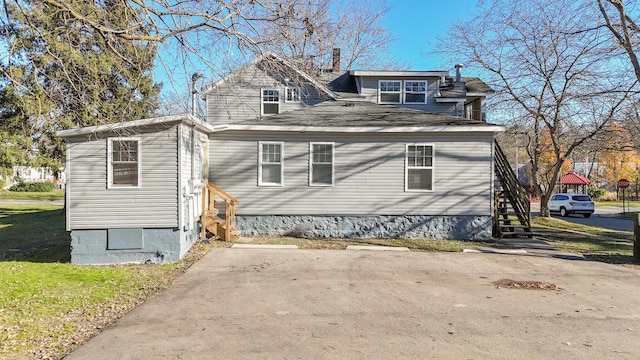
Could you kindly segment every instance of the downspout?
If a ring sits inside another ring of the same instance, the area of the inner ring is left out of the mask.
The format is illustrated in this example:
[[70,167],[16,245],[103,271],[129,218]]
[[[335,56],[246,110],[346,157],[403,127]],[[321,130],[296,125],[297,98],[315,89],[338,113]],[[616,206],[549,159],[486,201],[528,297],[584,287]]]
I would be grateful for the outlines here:
[[[196,142],[194,125],[191,126],[191,173],[192,193],[195,193],[195,181],[196,183],[195,175],[196,171],[195,166],[195,160]],[[196,86],[196,81],[204,76],[198,72],[197,72],[192,75],[192,114],[195,119],[196,115],[196,97],[197,93]]]

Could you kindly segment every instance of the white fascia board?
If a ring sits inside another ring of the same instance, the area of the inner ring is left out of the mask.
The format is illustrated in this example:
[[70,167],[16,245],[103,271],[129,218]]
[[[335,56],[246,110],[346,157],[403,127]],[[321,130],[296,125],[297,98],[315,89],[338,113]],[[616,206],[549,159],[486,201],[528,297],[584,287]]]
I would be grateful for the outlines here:
[[213,127],[210,125],[201,121],[192,115],[190,114],[180,114],[178,115],[174,115],[136,120],[116,123],[72,129],[58,131],[56,134],[61,137],[68,137],[86,135],[105,132],[110,132],[133,128],[167,124],[181,122],[191,126],[193,126],[203,132],[208,133],[213,131]]
[[445,70],[425,71],[383,71],[361,70],[350,70],[349,73],[353,76],[390,77],[439,77],[448,76],[449,72]]
[[505,127],[500,125],[472,126],[474,125],[458,126],[422,126],[400,127],[327,127],[305,126],[280,126],[258,125],[243,125],[231,124],[224,128],[217,131],[265,131],[288,132],[327,132],[350,133],[410,133],[417,132],[421,133],[430,132],[487,132],[496,133],[505,131]]
[[437,96],[436,95],[435,100],[437,103],[463,103],[466,101],[466,97],[452,97]]

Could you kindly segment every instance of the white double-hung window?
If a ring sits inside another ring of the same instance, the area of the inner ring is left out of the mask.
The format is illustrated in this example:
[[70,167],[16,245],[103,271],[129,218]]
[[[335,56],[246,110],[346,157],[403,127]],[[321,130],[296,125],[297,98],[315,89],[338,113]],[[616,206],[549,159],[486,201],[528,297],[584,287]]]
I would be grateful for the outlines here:
[[310,186],[331,186],[334,182],[334,143],[311,143],[310,146]]
[[432,191],[433,189],[434,176],[433,172],[434,168],[434,146],[431,144],[408,144],[406,147],[405,174],[405,191]]
[[279,113],[280,97],[280,91],[276,89],[263,89],[261,97],[261,115],[277,114]]
[[259,142],[258,186],[283,186],[283,142]]
[[109,138],[107,146],[108,148],[108,169],[107,171],[108,181],[107,188],[136,188],[140,186],[140,140],[137,138]]
[[403,102],[406,104],[422,104],[426,103],[427,81],[414,81],[404,80],[404,95]]
[[397,104],[401,103],[402,81],[398,80],[386,81],[388,80],[379,80],[378,102],[382,104]]
[[378,102],[381,104],[425,104],[427,101],[428,82],[424,80],[379,80],[378,85]]

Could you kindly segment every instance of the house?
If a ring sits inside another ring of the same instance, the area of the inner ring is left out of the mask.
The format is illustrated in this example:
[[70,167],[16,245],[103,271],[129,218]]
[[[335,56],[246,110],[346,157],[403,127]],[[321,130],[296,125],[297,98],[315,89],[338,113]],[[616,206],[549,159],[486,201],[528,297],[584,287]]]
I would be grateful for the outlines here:
[[334,69],[313,78],[302,76],[295,66],[272,55],[253,62],[205,90],[208,123],[217,129],[210,136],[210,180],[242,202],[236,213],[236,228],[245,234],[273,234],[321,237],[402,237],[440,239],[490,239],[493,207],[493,136],[504,127],[486,123],[483,104],[491,89],[478,78],[462,78],[459,65],[454,79],[445,71],[339,71],[339,54],[334,54]]
[[[505,128],[485,122],[485,99],[493,91],[479,79],[462,77],[459,65],[453,78],[445,71],[340,71],[338,50],[334,50],[334,66],[330,71],[318,70],[266,53],[202,91],[208,108],[205,123],[190,116],[166,117],[59,132],[67,141],[68,196],[67,209],[67,229],[72,233],[72,261],[80,263],[168,262],[180,259],[197,237],[198,219],[202,217],[200,233],[230,237],[235,229],[245,234],[276,234],[317,237],[399,237],[441,239],[490,239],[494,214],[494,136]],[[223,195],[224,202],[212,202],[214,194]]]
[[66,139],[67,148],[66,229],[71,232],[72,262],[79,264],[147,263],[175,262],[181,259],[200,235],[198,223],[201,212],[202,190],[207,178],[208,135],[211,127],[189,115],[179,115],[60,131],[58,135]]

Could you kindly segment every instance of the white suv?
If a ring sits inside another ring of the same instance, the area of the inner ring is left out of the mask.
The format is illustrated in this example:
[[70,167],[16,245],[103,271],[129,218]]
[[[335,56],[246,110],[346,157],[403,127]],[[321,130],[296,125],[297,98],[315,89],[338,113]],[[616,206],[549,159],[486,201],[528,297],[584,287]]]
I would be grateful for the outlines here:
[[589,218],[594,211],[594,203],[588,194],[574,194],[564,193],[562,194],[554,194],[549,203],[549,208],[550,212],[559,212],[561,216],[565,217],[571,214],[582,214],[585,218]]

